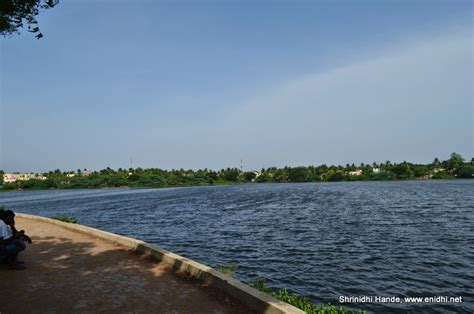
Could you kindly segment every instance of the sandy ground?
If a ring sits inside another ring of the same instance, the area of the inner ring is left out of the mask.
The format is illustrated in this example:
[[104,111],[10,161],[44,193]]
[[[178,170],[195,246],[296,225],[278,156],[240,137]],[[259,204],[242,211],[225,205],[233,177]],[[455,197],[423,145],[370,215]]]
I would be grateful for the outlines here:
[[133,252],[127,248],[50,224],[16,217],[17,230],[24,229],[34,240],[20,256],[20,260],[26,261],[27,270],[17,271],[8,270],[7,265],[0,265],[0,313],[151,313],[250,313],[245,307],[222,293],[193,280],[188,279],[176,272],[169,266]]

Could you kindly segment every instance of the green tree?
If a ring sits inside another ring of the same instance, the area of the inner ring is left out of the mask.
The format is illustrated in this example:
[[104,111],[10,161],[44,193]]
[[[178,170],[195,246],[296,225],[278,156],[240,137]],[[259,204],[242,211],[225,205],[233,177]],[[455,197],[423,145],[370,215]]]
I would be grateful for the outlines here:
[[332,173],[328,175],[327,180],[330,181],[343,181],[345,178],[344,172],[340,170],[334,171],[330,170],[332,171]]
[[465,165],[461,167],[460,168],[457,172],[457,176],[460,178],[474,178],[474,165]]
[[58,4],[59,0],[0,0],[0,35],[5,36],[11,35],[15,33],[20,34],[19,30],[23,27],[26,21],[28,31],[35,34],[35,38],[39,39],[43,37],[43,35],[40,31],[36,17],[41,12],[39,11],[50,9]]
[[256,178],[255,182],[263,183],[266,182],[271,182],[272,180],[272,179],[266,171],[265,172],[261,172],[261,175]]
[[237,168],[231,168],[233,169],[228,168],[222,172],[222,175],[225,180],[233,182],[238,181],[238,179],[240,172]]
[[423,165],[416,165],[413,170],[415,178],[416,177],[422,177],[428,175],[429,171],[427,166]]
[[295,167],[297,168],[292,168],[290,169],[288,174],[288,178],[290,182],[306,182],[309,174],[306,168],[304,167]]
[[413,173],[408,164],[409,163],[404,162],[403,163],[396,165],[391,168],[391,171],[396,174],[398,179],[408,179],[412,177],[413,175]]
[[256,175],[254,172],[245,172],[243,176],[244,176],[245,181],[250,182],[255,179]]
[[446,169],[454,171],[460,168],[464,163],[464,159],[461,155],[454,152],[450,155],[450,157],[446,162]]
[[450,175],[443,171],[439,171],[441,172],[438,172],[434,174],[433,173],[432,179],[453,179],[454,177]]

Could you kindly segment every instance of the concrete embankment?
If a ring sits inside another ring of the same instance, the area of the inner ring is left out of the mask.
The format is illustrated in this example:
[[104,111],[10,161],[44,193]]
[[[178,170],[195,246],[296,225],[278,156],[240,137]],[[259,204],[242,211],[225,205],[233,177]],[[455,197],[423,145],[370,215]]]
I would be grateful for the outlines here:
[[22,313],[35,312],[63,313],[70,312],[115,312],[209,313],[304,313],[297,308],[275,299],[252,288],[209,267],[142,241],[75,224],[70,224],[37,216],[18,214],[16,219],[18,229],[24,229],[33,236],[33,242],[21,256],[26,263],[27,269],[22,271],[8,271],[5,265],[0,268],[0,313],[18,312]]

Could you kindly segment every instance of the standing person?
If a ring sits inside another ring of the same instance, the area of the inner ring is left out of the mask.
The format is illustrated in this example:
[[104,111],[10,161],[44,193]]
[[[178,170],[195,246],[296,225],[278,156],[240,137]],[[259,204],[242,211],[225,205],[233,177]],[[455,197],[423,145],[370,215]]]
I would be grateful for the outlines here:
[[[26,248],[26,241],[31,243],[31,239],[27,236],[25,234],[23,230],[17,231],[14,226],[14,217],[15,215],[12,211],[9,210],[5,211],[0,211],[0,261],[4,261],[8,264],[10,269],[15,270],[21,270],[25,269],[22,262],[17,260],[18,254]],[[15,230],[15,233],[12,231]]]

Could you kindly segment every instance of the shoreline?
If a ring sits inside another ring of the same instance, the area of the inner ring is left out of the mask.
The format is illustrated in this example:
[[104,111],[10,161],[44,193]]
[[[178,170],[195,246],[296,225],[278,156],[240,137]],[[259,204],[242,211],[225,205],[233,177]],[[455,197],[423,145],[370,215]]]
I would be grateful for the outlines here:
[[[65,241],[69,243],[84,246],[85,239],[107,243],[125,252],[130,252],[132,257],[141,255],[151,258],[148,262],[156,261],[161,265],[166,265],[176,273],[197,281],[206,286],[221,292],[240,303],[252,311],[273,314],[282,313],[303,314],[303,311],[287,303],[280,301],[249,286],[212,268],[140,240],[77,224],[71,224],[40,216],[18,213],[19,225],[29,221],[42,230],[47,229],[50,237],[34,238],[33,249],[36,242],[45,242],[50,239],[61,238],[77,234],[79,238]],[[55,252],[63,257],[52,260],[56,263],[66,263],[68,267],[61,269],[70,269],[65,273],[73,273],[73,267],[68,263],[77,263],[76,259],[67,257],[80,249],[74,249],[70,252]],[[99,265],[101,270],[104,266],[107,272],[99,270],[96,265],[88,271],[100,276],[107,274],[108,270],[112,265]],[[82,267],[89,259],[93,260],[97,253],[92,254],[84,252],[81,257],[83,260],[78,267]],[[45,250],[50,253],[53,246],[59,248],[59,244],[51,244]],[[49,263],[43,262],[42,264],[33,266],[49,267]],[[175,298],[162,300],[173,303]],[[59,231],[64,229],[64,233],[55,234]],[[109,285],[109,280],[102,284]],[[84,267],[79,270],[84,273]],[[91,249],[87,245],[87,252]],[[28,270],[20,274],[27,274]],[[152,276],[145,273],[145,276]],[[40,228],[40,224],[45,225]],[[127,261],[127,265],[131,262]]]
[[84,187],[72,188],[59,188],[41,189],[37,188],[29,189],[12,189],[6,190],[0,187],[0,193],[5,192],[52,191],[57,191],[82,190],[86,191],[91,190],[143,190],[150,189],[150,190],[165,189],[199,188],[222,187],[252,185],[274,185],[297,184],[329,184],[352,183],[356,184],[363,182],[436,182],[470,181],[474,179],[466,178],[433,179],[420,179],[414,178],[412,179],[402,179],[380,180],[354,180],[332,181],[323,181],[301,182],[246,182],[222,184],[204,185],[167,186],[163,187],[138,186],[102,187],[94,187],[88,188]]

